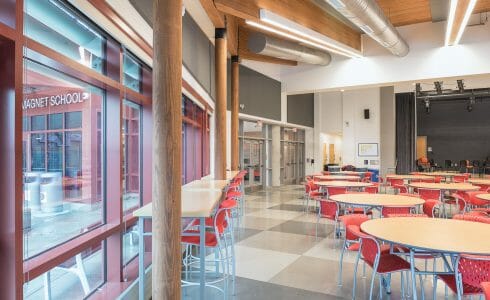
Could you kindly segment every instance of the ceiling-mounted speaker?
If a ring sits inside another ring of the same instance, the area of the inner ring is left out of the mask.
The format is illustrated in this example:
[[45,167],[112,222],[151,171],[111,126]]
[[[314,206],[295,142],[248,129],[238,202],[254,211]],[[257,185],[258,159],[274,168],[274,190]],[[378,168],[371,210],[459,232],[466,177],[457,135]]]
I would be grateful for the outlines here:
[[364,109],[364,119],[370,119],[370,113],[369,109]]

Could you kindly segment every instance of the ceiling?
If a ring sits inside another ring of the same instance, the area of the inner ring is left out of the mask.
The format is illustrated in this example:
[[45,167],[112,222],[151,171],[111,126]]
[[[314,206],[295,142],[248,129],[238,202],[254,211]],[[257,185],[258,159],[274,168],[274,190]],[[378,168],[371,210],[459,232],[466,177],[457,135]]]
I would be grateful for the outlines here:
[[[199,1],[215,27],[222,26],[226,23],[228,27],[229,52],[233,55],[238,55],[244,59],[287,65],[296,65],[297,61],[290,61],[252,53],[247,48],[247,38],[251,32],[261,31],[245,24],[245,20],[260,21],[259,16],[260,9],[265,9],[330,38],[353,49],[361,50],[361,31],[323,0],[199,0]],[[427,22],[437,22],[446,20],[449,8],[449,0],[375,0],[383,11],[385,15],[395,27]],[[131,3],[151,26],[152,22],[152,0],[129,0]],[[478,13],[490,11],[490,0],[479,0],[473,12]],[[267,35],[274,35],[267,32],[261,32]],[[285,37],[278,37],[285,40],[289,39]]]

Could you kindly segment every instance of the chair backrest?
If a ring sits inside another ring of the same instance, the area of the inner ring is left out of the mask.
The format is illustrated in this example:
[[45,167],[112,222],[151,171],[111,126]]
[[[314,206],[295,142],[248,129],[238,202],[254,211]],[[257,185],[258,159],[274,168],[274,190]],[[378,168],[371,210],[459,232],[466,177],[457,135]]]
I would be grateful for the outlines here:
[[349,215],[345,215],[340,218],[341,221],[346,229],[346,234],[345,236],[346,240],[350,241],[354,241],[358,239],[358,237],[351,232],[348,228],[348,227],[352,225],[359,226],[364,222],[369,220],[369,217],[363,214],[351,214]]
[[466,181],[467,179],[468,178],[464,175],[454,175],[453,178],[453,182],[457,183],[461,183]]
[[320,216],[331,219],[335,219],[337,216],[338,210],[338,206],[337,202],[329,200],[323,199],[319,199],[320,204],[320,208],[319,212]]
[[488,205],[488,201],[483,200],[476,197],[479,194],[484,194],[487,192],[483,191],[467,191],[469,192],[465,192],[457,193],[461,195],[466,202],[468,204],[476,206],[484,206]]
[[437,183],[441,183],[443,178],[442,176],[434,176],[434,181],[432,182]]
[[382,207],[381,212],[382,216],[384,217],[388,217],[388,214],[410,214],[411,212],[412,206],[409,206],[405,207]]
[[462,280],[463,284],[469,285],[479,289],[482,282],[490,281],[490,256],[463,255],[463,254],[459,256],[458,267],[458,271],[461,275]]
[[402,185],[404,184],[404,180],[403,179],[387,178],[386,180],[389,184],[389,185],[393,186],[398,185]]
[[226,220],[227,217],[230,213],[230,209],[225,207],[222,207],[217,210],[214,216],[213,222],[214,228],[216,233],[222,234],[227,225]]
[[395,189],[399,192],[397,193],[408,193],[408,189],[405,185],[401,184],[396,184],[392,185],[394,189]]
[[379,244],[374,237],[361,232],[360,227],[355,225],[350,225],[348,228],[352,235],[361,241],[361,246],[360,250],[365,261],[372,266],[374,263],[377,257],[380,253],[380,248]]
[[423,205],[423,213],[430,217],[434,217],[435,211],[436,208],[441,204],[439,200],[431,199],[427,199]]
[[345,194],[346,192],[346,187],[327,187],[327,192],[329,197],[334,195],[341,194]]
[[369,187],[365,187],[364,190],[366,192],[371,194],[375,194],[378,193],[378,187],[376,186],[367,186]]
[[419,188],[418,191],[419,197],[425,200],[432,199],[439,199],[440,197],[440,190],[428,189]]

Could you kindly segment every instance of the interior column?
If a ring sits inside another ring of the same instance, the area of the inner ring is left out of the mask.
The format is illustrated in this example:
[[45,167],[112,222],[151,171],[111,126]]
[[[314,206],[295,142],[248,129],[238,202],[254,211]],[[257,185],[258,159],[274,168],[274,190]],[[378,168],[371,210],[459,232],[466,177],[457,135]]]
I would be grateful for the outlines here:
[[222,180],[226,180],[226,125],[227,85],[227,52],[226,29],[222,28],[215,28],[215,60],[216,92],[215,115],[215,162],[214,173],[215,179]]
[[238,136],[239,130],[239,56],[232,56],[231,61],[231,170],[239,170],[239,140]]
[[181,134],[182,126],[181,103],[182,68],[182,0],[154,0],[153,7],[153,45],[154,49],[153,60],[153,98],[152,102],[153,118],[153,140],[152,225],[152,299],[181,299],[181,264],[180,255],[181,191]]
[[281,160],[281,137],[280,139],[281,127],[278,125],[272,125],[272,143],[271,156],[272,162],[271,160],[272,172],[272,186],[280,186]]

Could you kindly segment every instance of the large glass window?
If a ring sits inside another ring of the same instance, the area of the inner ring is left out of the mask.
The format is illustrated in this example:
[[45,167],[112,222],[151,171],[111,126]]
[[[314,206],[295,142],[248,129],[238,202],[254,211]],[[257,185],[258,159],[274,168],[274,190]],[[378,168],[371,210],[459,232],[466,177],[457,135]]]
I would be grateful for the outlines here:
[[137,92],[141,92],[141,88],[142,70],[141,65],[127,53],[124,53],[123,56],[123,82],[125,86]]
[[84,18],[64,3],[58,0],[24,0],[24,28],[26,36],[80,63],[101,73],[104,71],[105,50],[105,40],[91,24]]
[[40,276],[24,284],[24,299],[84,299],[104,283],[104,258],[103,243],[97,246],[92,247],[78,254]]
[[102,90],[29,60],[25,58],[23,113],[24,120],[30,120],[32,126],[23,129],[24,193],[24,258],[29,258],[96,227],[103,223],[102,183],[103,151],[104,146],[101,131],[104,127],[98,125],[98,119],[103,118],[104,94]]
[[182,112],[183,116],[182,133],[182,147],[183,151],[182,162],[182,183],[184,184],[194,180],[200,179],[207,173],[207,165],[209,161],[206,150],[207,144],[203,143],[203,139],[207,138],[206,117],[206,112],[188,98],[183,95],[182,102]]
[[123,104],[123,113],[122,126],[123,138],[122,142],[123,150],[123,208],[125,212],[129,212],[133,208],[140,207],[140,201],[141,161],[140,152],[141,129],[140,125],[141,113],[141,108],[138,104],[125,100]]

